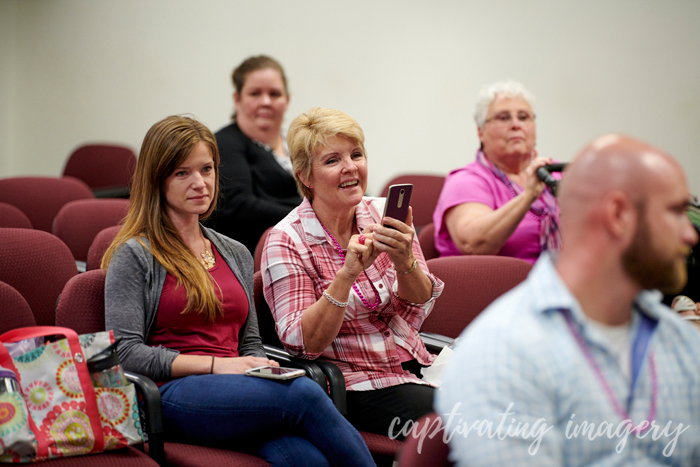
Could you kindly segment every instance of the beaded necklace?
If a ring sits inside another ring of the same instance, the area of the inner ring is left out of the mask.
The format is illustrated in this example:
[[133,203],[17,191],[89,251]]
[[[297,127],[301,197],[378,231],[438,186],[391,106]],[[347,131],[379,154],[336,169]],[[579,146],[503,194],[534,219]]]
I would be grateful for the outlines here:
[[[375,296],[375,303],[371,305],[360,291],[356,283],[353,282],[352,288],[360,298],[362,302],[367,308],[371,310],[375,310],[379,303],[379,295],[378,291],[372,282],[367,275],[366,271],[363,270],[368,280],[372,290]],[[324,230],[329,236],[332,239],[341,258],[344,265],[345,259],[345,255],[341,247],[337,241],[328,230],[319,219],[319,222]]]
[[[590,366],[593,370],[597,378],[604,389],[608,398],[616,411],[623,421],[627,421],[628,425],[632,425],[631,417],[625,409],[621,406],[599,367],[595,361],[589,348],[582,336],[577,330],[569,313],[564,313],[563,315],[571,332],[574,336],[579,346],[582,350]],[[649,349],[649,362],[652,391],[650,407],[650,412],[647,420],[641,423],[629,432],[635,434],[641,433],[650,428],[655,416],[658,396],[657,377],[655,367],[655,362],[653,352]]]

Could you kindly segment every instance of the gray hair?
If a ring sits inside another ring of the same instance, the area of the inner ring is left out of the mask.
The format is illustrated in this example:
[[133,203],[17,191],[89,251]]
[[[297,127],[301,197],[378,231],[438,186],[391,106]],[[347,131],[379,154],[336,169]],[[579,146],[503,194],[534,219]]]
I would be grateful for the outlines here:
[[522,98],[532,107],[535,99],[533,94],[520,83],[511,79],[484,86],[479,93],[477,99],[474,116],[475,122],[479,128],[483,128],[488,112],[489,107],[498,96],[504,96],[510,98]]

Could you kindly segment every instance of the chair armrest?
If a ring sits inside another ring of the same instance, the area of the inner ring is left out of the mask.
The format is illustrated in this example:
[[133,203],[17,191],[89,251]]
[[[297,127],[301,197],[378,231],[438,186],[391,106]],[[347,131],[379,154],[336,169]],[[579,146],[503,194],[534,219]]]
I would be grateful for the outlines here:
[[144,376],[131,372],[125,371],[125,375],[128,381],[134,384],[144,403],[143,406],[146,418],[145,422],[149,445],[149,456],[153,459],[161,466],[165,466],[164,437],[161,397],[159,390],[155,383],[150,379]]
[[267,357],[278,362],[282,366],[301,369],[305,370],[307,376],[320,385],[325,392],[328,392],[326,377],[324,373],[315,361],[305,360],[291,355],[284,349],[268,345],[263,345]]
[[328,381],[330,392],[330,396],[335,406],[342,415],[347,415],[347,406],[346,395],[347,391],[344,377],[340,369],[334,364],[328,361],[322,359],[318,359],[314,362],[320,367]]
[[420,332],[419,334],[422,340],[428,351],[438,354],[441,352],[444,347],[452,345],[457,340],[452,338],[438,334],[426,332]]
[[323,359],[307,360],[292,356],[286,350],[276,347],[268,345],[263,345],[268,358],[278,361],[281,365],[296,368],[300,368],[306,370],[307,376],[311,378],[315,381],[328,393],[332,401],[341,414],[345,415],[347,412],[345,379],[340,369],[334,364]]

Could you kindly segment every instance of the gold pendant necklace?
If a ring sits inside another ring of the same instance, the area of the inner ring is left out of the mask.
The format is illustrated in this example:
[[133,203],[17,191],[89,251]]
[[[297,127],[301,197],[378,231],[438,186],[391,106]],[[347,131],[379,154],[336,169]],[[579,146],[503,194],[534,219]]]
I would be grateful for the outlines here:
[[206,241],[200,229],[200,234],[202,238],[204,249],[200,254],[201,259],[200,260],[201,264],[208,270],[214,267],[215,263],[215,259],[211,252],[207,249],[206,245]]

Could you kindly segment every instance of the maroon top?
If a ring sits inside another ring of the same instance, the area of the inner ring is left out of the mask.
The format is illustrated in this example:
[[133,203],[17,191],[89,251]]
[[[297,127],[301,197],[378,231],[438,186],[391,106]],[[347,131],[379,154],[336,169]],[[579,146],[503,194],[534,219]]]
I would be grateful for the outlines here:
[[152,346],[162,346],[179,351],[184,354],[201,355],[210,355],[218,357],[238,357],[239,333],[248,315],[249,310],[247,297],[240,283],[212,243],[212,248],[216,263],[214,267],[208,271],[218,286],[215,285],[216,294],[223,304],[224,316],[217,318],[213,324],[203,315],[193,310],[186,314],[182,314],[187,302],[184,286],[178,288],[175,277],[168,273],[165,280],[158,308],[153,332],[148,339],[148,344]]

